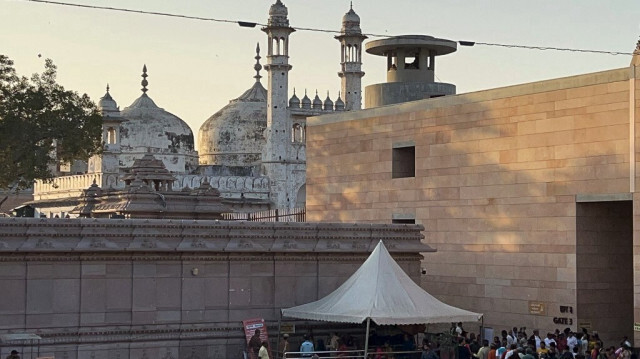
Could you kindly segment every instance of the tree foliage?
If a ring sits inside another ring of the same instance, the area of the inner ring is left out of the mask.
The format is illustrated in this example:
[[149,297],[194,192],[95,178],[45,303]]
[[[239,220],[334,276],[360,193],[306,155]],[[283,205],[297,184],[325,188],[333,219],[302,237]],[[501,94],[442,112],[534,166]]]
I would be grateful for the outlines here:
[[0,53],[0,188],[21,189],[30,187],[35,179],[51,180],[55,174],[51,171],[59,164],[79,160],[86,160],[91,156],[98,153],[102,147],[101,126],[102,118],[97,107],[86,94],[80,95],[76,92],[66,90],[56,82],[56,67],[50,59],[45,60],[45,71],[41,74],[35,74],[30,78],[18,76],[10,59]]

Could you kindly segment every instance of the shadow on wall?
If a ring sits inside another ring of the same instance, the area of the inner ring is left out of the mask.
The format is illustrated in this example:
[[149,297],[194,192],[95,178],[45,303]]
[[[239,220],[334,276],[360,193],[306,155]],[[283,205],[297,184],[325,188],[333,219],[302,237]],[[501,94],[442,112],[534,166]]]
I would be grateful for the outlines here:
[[[427,254],[423,264],[427,272],[422,281],[423,287],[449,304],[485,313],[485,324],[497,328],[521,327],[540,328],[542,333],[590,321],[588,317],[581,317],[576,298],[576,193],[628,193],[628,90],[628,83],[623,81],[477,102],[473,96],[458,95],[454,105],[448,105],[448,97],[400,105],[395,108],[409,110],[391,115],[366,118],[366,112],[345,115],[360,119],[308,127],[307,213],[309,221],[375,222],[390,223],[394,216],[412,217],[426,228],[425,241],[439,252]],[[413,145],[415,156],[415,176],[394,179],[394,149]],[[538,315],[530,315],[529,303],[543,303],[546,311]],[[603,282],[598,290],[603,293],[614,284]],[[561,313],[561,307],[572,307],[573,313]]]

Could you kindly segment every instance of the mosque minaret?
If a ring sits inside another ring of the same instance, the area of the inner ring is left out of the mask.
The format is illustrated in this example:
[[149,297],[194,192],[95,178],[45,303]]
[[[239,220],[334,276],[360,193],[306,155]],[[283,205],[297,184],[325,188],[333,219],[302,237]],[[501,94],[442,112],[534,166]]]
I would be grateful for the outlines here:
[[342,94],[345,98],[345,110],[360,110],[362,106],[361,78],[365,75],[362,69],[362,43],[368,37],[362,34],[360,26],[360,19],[351,6],[350,10],[343,16],[342,23],[341,34],[335,37],[341,43],[341,70],[338,74],[341,79],[341,90]]

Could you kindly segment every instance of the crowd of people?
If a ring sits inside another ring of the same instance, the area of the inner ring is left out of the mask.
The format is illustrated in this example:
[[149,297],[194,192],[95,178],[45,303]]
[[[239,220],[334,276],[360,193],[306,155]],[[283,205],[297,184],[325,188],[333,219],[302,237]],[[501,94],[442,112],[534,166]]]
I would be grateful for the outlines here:
[[[632,350],[632,346],[627,337],[622,338],[621,342],[614,345],[605,346],[597,332],[589,333],[585,328],[580,332],[574,332],[567,327],[564,331],[556,330],[542,337],[537,329],[528,334],[525,327],[501,331],[500,335],[492,338],[483,338],[478,334],[465,331],[460,323],[453,323],[450,332],[444,336],[453,340],[454,355],[456,359],[638,359]],[[439,359],[448,356],[442,352],[452,346],[443,344],[443,342],[433,343],[425,336],[420,345],[416,345],[416,338],[408,333],[392,336],[378,336],[374,330],[369,337],[369,359]],[[307,357],[311,358],[332,357],[348,358],[357,355],[353,352],[364,347],[358,342],[357,338],[349,335],[340,335],[334,332],[325,339],[314,340],[308,335],[304,335],[300,344],[290,344],[288,335],[284,334],[278,344],[278,358],[284,358],[285,353],[298,352],[297,357]],[[267,359],[268,342],[260,343],[257,337],[254,343],[249,343],[255,354],[255,359]]]
[[526,327],[519,328],[515,327],[508,331],[503,329],[500,336],[495,336],[492,340],[484,339],[480,344],[480,336],[473,333],[467,333],[462,327],[461,323],[452,325],[451,334],[457,338],[456,359],[638,359],[631,349],[632,345],[625,336],[618,345],[605,346],[597,332],[590,333],[585,329],[577,333],[568,328],[563,331],[557,330],[548,333],[543,338],[537,330],[533,330],[532,335],[527,334]]

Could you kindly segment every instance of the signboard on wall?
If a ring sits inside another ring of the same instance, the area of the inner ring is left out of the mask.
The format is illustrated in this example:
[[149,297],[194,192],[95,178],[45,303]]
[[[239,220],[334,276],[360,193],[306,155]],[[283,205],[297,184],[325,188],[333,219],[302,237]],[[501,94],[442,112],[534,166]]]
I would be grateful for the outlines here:
[[530,314],[539,315],[545,315],[546,313],[546,307],[544,302],[541,302],[529,301],[528,306],[529,312]]
[[634,325],[634,331],[640,331],[640,323],[635,322]]
[[[257,353],[251,348],[255,348],[256,342],[258,349],[263,341],[268,341],[268,337],[267,328],[265,322],[263,318],[257,318],[255,319],[251,319],[243,320],[243,327],[245,334],[247,344],[247,348],[248,358],[253,359],[257,359]],[[259,337],[254,337],[258,330],[259,332]],[[271,351],[269,351],[269,355],[271,358]]]
[[577,326],[580,331],[583,328],[588,330],[592,330],[592,323],[589,321],[580,321],[582,322],[578,322],[578,326]]
[[295,324],[287,322],[283,322],[282,324],[281,322],[280,332],[283,333],[291,334],[295,333]]

